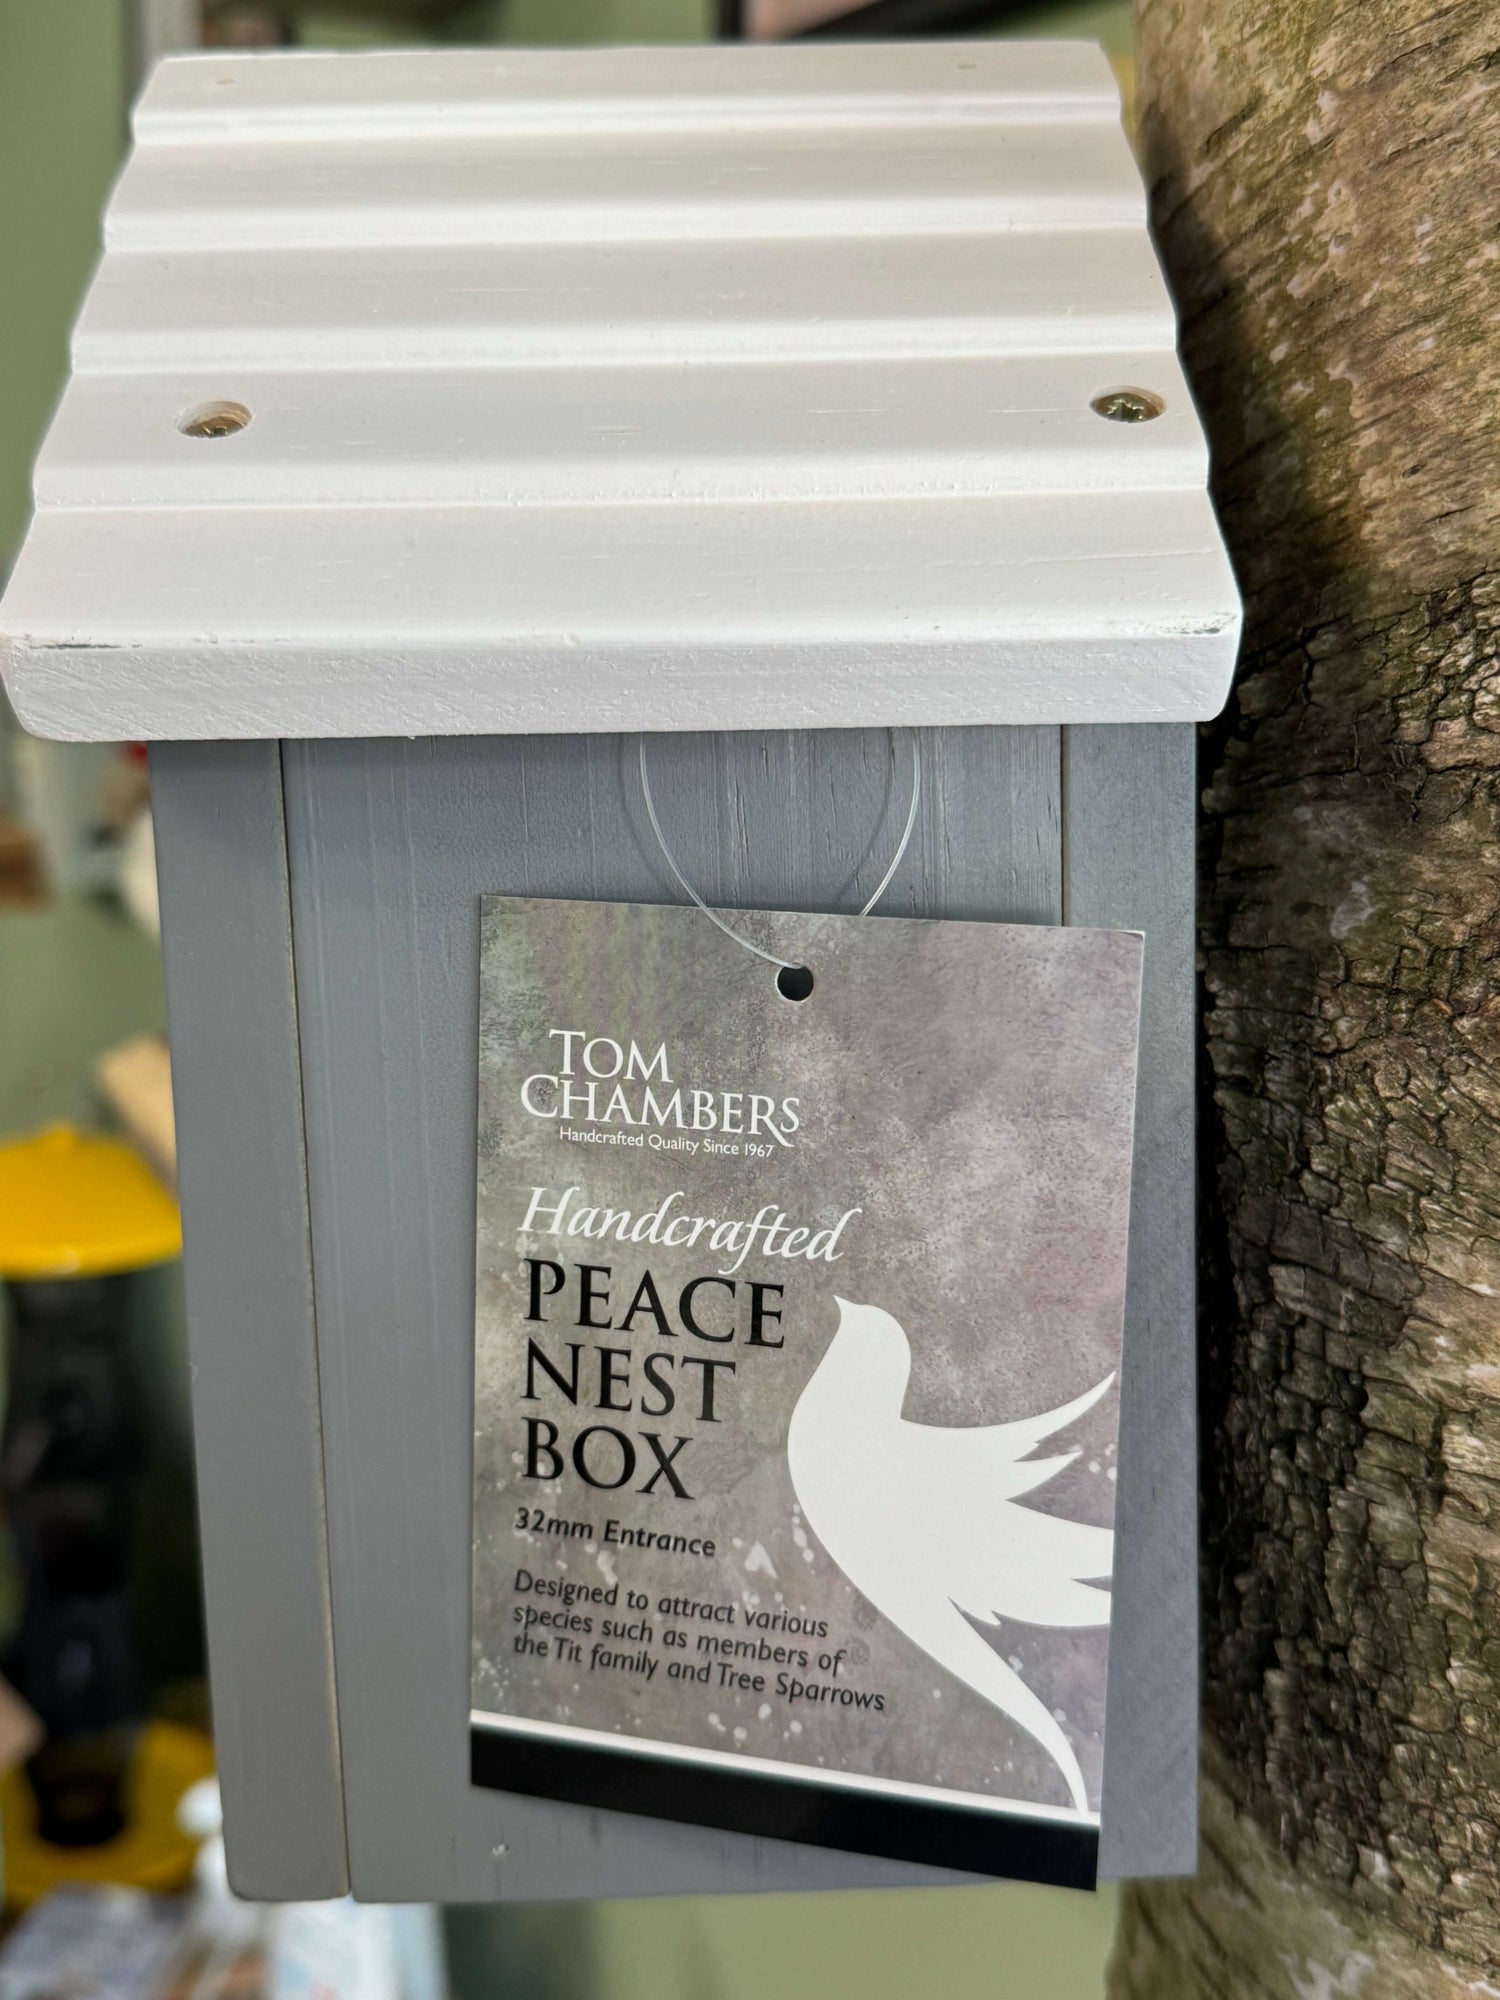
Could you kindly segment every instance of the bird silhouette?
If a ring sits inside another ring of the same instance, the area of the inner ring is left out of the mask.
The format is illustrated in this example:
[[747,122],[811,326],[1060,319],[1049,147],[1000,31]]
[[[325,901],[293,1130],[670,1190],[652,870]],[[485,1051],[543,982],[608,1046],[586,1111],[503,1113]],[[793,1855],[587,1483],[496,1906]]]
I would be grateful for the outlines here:
[[1060,1409],[1005,1424],[951,1428],[909,1422],[901,1415],[912,1361],[907,1336],[895,1317],[876,1307],[839,1300],[840,1325],[791,1414],[787,1446],[790,1475],[805,1518],[842,1572],[884,1616],[927,1654],[1028,1732],[1055,1759],[1078,1811],[1089,1811],[1086,1785],[1072,1745],[1050,1711],[969,1621],[995,1625],[1001,1616],[1045,1627],[1093,1627],[1109,1623],[1110,1594],[1087,1579],[1107,1579],[1112,1567],[1113,1531],[1040,1513],[1016,1502],[1074,1462],[1076,1451],[1030,1460],[1025,1455],[1095,1405],[1114,1381],[1113,1374]]

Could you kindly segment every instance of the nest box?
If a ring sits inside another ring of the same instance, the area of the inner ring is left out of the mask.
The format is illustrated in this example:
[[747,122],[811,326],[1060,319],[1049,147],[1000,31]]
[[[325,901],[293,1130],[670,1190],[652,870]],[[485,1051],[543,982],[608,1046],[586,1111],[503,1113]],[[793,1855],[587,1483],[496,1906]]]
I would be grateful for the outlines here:
[[150,741],[177,1111],[215,1723],[232,1879],[249,1896],[461,1900],[952,1880],[938,1870],[471,1788],[467,1764],[478,895],[680,900],[643,820],[630,757],[646,731],[675,848],[704,894],[726,907],[831,908],[870,845],[893,786],[888,730],[919,731],[923,807],[887,907],[908,914],[1130,927],[1147,939],[1101,1869],[1159,1875],[1193,1867],[1196,1760],[1192,1176],[1194,724],[1226,699],[1239,604],[1205,489],[1207,464],[1108,64],[1086,45],[935,44],[188,58],[164,63],[147,88],[73,345],[73,372],[36,468],[36,513],[0,610],[0,665],[21,723],[43,737]]

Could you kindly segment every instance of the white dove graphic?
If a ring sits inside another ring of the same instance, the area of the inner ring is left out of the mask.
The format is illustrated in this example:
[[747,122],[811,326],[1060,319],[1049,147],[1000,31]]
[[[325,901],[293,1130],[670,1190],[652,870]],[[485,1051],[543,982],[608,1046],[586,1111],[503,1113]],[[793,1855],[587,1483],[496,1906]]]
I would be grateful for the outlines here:
[[1042,1626],[1091,1627],[1109,1623],[1110,1595],[1084,1579],[1108,1579],[1112,1567],[1113,1531],[1044,1514],[1015,1502],[1072,1463],[1078,1452],[1028,1461],[1025,1454],[1091,1408],[1111,1386],[1113,1374],[1073,1402],[1038,1416],[1000,1425],[946,1428],[910,1422],[901,1415],[912,1360],[906,1334],[896,1319],[880,1308],[838,1300],[840,1326],[794,1408],[786,1446],[791,1477],[803,1513],[834,1562],[871,1603],[921,1649],[1022,1727],[1048,1751],[1065,1777],[1075,1809],[1089,1811],[1086,1786],[1073,1748],[1050,1711],[968,1621],[995,1625],[999,1615]]

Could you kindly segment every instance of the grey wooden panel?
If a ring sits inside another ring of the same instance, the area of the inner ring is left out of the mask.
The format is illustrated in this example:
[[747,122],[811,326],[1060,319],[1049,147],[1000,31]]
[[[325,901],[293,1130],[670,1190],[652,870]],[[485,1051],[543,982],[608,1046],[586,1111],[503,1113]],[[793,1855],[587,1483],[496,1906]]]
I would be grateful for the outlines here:
[[1198,1610],[1194,1211],[1194,985],[1196,734],[1191,724],[1071,728],[1064,733],[1064,891],[1067,922],[1142,929],[1146,940],[1117,1504],[1117,1538],[1100,1859],[1102,1877],[1190,1874],[1197,1868]]
[[[361,1897],[484,1900],[953,1880],[937,1871],[473,1790],[467,1781],[478,898],[481,891],[681,901],[643,818],[631,737],[288,743],[284,752],[323,1386],[339,1688],[353,1883]],[[906,814],[908,755],[876,731],[654,739],[652,783],[669,838],[703,892],[733,903],[854,908],[883,871]],[[1058,731],[957,730],[924,735],[922,818],[885,910],[1057,922],[1061,907]]]
[[310,1242],[280,767],[276,743],[153,745],[151,767],[186,1255],[185,1272],[211,1684],[231,1879],[241,1895],[263,1899],[332,1897],[348,1887],[332,1652]]

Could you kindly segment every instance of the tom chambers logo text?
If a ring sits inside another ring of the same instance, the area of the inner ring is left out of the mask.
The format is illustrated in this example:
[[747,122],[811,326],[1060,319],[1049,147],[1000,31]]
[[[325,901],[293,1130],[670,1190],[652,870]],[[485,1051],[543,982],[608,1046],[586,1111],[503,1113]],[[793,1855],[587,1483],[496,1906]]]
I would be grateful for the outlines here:
[[528,1075],[519,1089],[522,1106],[533,1117],[587,1125],[651,1128],[696,1133],[718,1133],[768,1138],[789,1148],[800,1125],[797,1096],[776,1097],[747,1089],[709,1089],[678,1083],[672,1076],[665,1042],[648,1057],[634,1040],[623,1043],[608,1036],[567,1029],[549,1030],[555,1068]]

